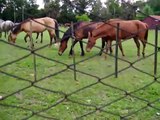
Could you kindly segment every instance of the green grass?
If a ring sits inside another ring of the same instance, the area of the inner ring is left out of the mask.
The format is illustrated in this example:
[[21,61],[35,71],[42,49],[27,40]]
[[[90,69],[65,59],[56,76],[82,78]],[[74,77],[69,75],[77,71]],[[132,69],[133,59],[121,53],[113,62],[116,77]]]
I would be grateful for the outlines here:
[[[154,81],[154,56],[147,57],[144,59],[137,57],[137,49],[133,40],[129,40],[122,43],[125,54],[125,58],[121,56],[121,52],[119,50],[119,57],[130,62],[133,62],[140,58],[140,61],[133,64],[133,66],[143,72],[140,72],[131,67],[119,73],[117,78],[113,75],[115,67],[115,59],[108,55],[106,59],[104,54],[101,56],[96,56],[84,62],[81,62],[76,65],[76,69],[81,72],[76,73],[78,82],[74,80],[74,73],[71,69],[67,69],[65,65],[55,62],[58,61],[69,65],[73,64],[73,58],[68,56],[71,43],[70,41],[67,49],[62,56],[58,56],[58,48],[53,45],[51,48],[47,47],[35,52],[50,59],[48,60],[38,56],[36,56],[37,81],[34,81],[34,75],[33,54],[24,59],[9,65],[0,68],[0,71],[26,79],[26,81],[1,73],[0,74],[0,96],[4,96],[4,99],[0,100],[0,120],[17,120],[29,117],[30,120],[47,120],[47,118],[43,118],[42,116],[60,119],[61,120],[71,120],[77,118],[88,120],[116,120],[120,119],[120,116],[125,117],[130,120],[156,120],[160,119],[158,115],[160,106],[160,84],[160,57],[158,51],[158,63],[157,70],[158,82]],[[1,42],[0,47],[0,66],[29,54],[30,52]],[[75,58],[76,62],[86,59],[100,52],[97,48],[93,48],[91,52],[82,57],[80,55],[80,49],[78,43],[75,47]],[[16,44],[25,48],[30,44],[26,44],[23,39],[25,34],[21,32],[18,36]],[[38,48],[46,44],[49,44],[49,38],[48,33],[45,33],[44,42],[42,43],[35,43],[35,48]],[[118,60],[118,69],[121,70],[129,66],[130,64],[122,60]],[[146,56],[154,52],[154,47],[147,45],[146,50]],[[154,31],[150,31],[148,41],[154,44]],[[101,43],[99,39],[96,44],[100,47]],[[127,96],[124,91],[133,93]],[[102,109],[96,111],[95,106]],[[61,73],[52,76],[50,76],[60,71]],[[98,78],[102,78],[101,82],[98,82]],[[150,107],[146,105],[151,102],[152,103]],[[66,99],[64,94],[69,95]],[[32,115],[32,111],[37,114]],[[141,45],[141,52],[142,50],[142,43]],[[87,74],[83,74],[82,72],[87,73]],[[87,75],[90,74],[94,76]],[[81,118],[84,114],[85,116]]]

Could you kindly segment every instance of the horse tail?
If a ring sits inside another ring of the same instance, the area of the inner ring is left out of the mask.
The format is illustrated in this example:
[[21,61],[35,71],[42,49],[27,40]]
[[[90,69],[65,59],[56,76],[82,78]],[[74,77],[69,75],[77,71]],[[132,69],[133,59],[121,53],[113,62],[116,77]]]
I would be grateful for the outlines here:
[[146,28],[145,37],[144,37],[147,43],[148,35],[148,28],[149,28],[147,24],[146,23]]
[[59,39],[59,26],[57,20],[54,19],[55,25],[55,33],[57,38]]

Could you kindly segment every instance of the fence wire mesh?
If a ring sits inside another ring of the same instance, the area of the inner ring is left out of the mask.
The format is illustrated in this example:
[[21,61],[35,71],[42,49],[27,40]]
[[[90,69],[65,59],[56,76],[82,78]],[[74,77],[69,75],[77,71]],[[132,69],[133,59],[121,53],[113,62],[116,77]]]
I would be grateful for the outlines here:
[[[30,119],[92,119],[135,119],[137,114],[142,117],[137,119],[160,119],[160,99],[159,94],[160,78],[160,74],[158,74],[158,65],[160,64],[157,56],[159,52],[158,49],[158,27],[155,31],[155,42],[147,41],[147,47],[150,46],[153,51],[148,53],[145,58],[127,59],[127,57],[121,57],[109,54],[107,60],[102,60],[102,57],[97,57],[98,54],[92,54],[83,58],[78,58],[74,55],[72,60],[66,57],[70,61],[63,60],[56,53],[57,49],[51,50],[55,53],[54,57],[53,55],[46,56],[45,51],[48,47],[49,44],[42,45],[37,48],[27,48],[23,45],[9,43],[6,40],[0,39],[1,44],[7,48],[12,50],[2,51],[0,52],[6,54],[7,51],[16,58],[1,59],[4,60],[0,66],[1,80],[2,81],[7,83],[2,85],[6,86],[6,90],[0,91],[1,98],[0,103],[1,108],[0,112],[2,115],[9,111],[8,116],[13,116],[17,119],[21,119],[25,120]],[[86,68],[93,65],[92,60],[97,61],[98,66],[94,68]],[[15,65],[22,67],[21,63],[23,66],[28,65],[26,70],[22,68],[14,69]],[[145,68],[140,68],[141,64],[149,63],[148,61],[152,62]],[[70,6],[75,7],[70,1],[66,0]],[[130,74],[128,78],[123,77],[124,74]],[[17,53],[12,52],[13,49],[17,49]],[[98,46],[95,46],[95,49],[102,49]],[[118,71],[114,71],[114,64]],[[114,78],[116,73],[118,74],[118,78]],[[14,88],[15,84],[18,84],[18,88]],[[112,47],[119,45],[116,42]],[[125,86],[132,88],[126,90]],[[24,63],[29,59],[30,63]],[[130,81],[129,86],[124,82],[129,82]],[[147,111],[151,111],[152,117]],[[119,86],[122,82],[125,85]],[[101,72],[101,67],[105,68]],[[26,53],[21,56],[22,52]],[[44,61],[43,65],[39,64]],[[110,70],[103,71],[108,68]],[[7,81],[3,81],[4,78],[6,80],[7,77]],[[8,110],[12,109],[12,113]],[[123,41],[124,44],[128,41]],[[115,58],[118,61],[115,63]],[[11,119],[9,118],[2,118],[3,119]],[[129,7],[133,7],[130,4]],[[72,32],[74,34],[74,28]],[[61,31],[59,32],[63,33],[65,32]],[[22,73],[17,73],[19,71]],[[133,70],[133,75],[131,74]],[[42,59],[42,61],[38,60]]]

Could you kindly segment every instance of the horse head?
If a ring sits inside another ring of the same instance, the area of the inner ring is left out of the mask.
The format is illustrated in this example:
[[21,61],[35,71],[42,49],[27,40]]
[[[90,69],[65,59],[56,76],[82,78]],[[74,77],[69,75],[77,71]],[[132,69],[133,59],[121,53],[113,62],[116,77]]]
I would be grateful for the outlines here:
[[93,35],[92,36],[92,32],[88,32],[88,42],[86,47],[86,51],[89,52],[90,52],[90,51],[95,44],[95,39]]
[[61,56],[67,47],[67,41],[65,40],[61,40],[59,48],[58,55],[60,55]]
[[13,43],[15,43],[17,35],[12,33],[11,31],[8,37],[8,42]]

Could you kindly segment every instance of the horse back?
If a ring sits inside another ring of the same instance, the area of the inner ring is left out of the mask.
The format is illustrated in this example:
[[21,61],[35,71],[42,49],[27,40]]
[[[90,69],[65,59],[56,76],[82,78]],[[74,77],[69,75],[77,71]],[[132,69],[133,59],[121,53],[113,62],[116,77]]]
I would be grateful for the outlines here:
[[119,22],[119,38],[122,39],[127,39],[132,38],[138,35],[137,34],[137,33],[139,29],[136,23],[131,20],[110,20],[105,22],[96,29],[92,31],[92,35],[98,38],[105,37],[109,38],[107,39],[115,40],[116,37],[117,25]]
[[93,31],[91,30],[95,29],[102,24],[104,23],[102,22],[81,22],[81,24],[80,24],[74,29],[75,33],[75,36],[78,40],[79,39],[87,38],[88,36],[88,32]]
[[120,38],[124,39],[128,39],[131,38],[136,37],[140,39],[144,39],[144,37],[146,33],[147,25],[142,22],[138,20],[124,20],[115,22],[113,23],[116,23],[115,26],[118,22],[120,26]]
[[47,28],[43,25],[45,25],[45,22],[43,20],[39,19],[35,19],[31,20],[31,19],[21,24],[21,31],[30,32],[30,31],[35,32],[42,32]]
[[[55,22],[58,22],[54,19],[49,17],[45,17],[41,19],[44,21],[45,25],[52,27],[56,26],[55,25]],[[52,28],[47,28],[50,29]]]

